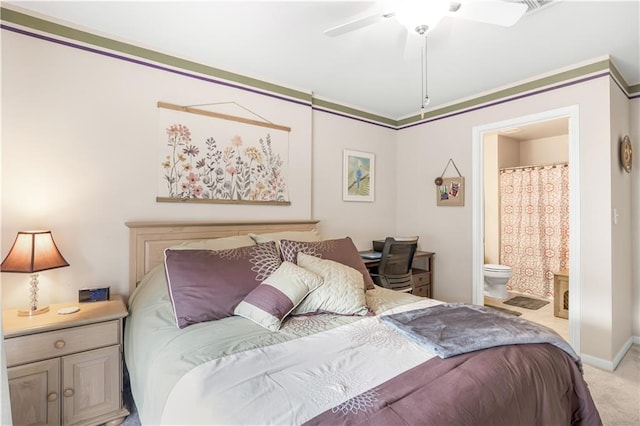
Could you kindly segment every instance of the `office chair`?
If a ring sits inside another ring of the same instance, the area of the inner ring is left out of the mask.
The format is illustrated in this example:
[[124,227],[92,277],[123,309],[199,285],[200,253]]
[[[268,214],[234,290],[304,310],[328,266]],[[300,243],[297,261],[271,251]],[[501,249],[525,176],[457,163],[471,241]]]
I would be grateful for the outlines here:
[[410,239],[397,240],[392,237],[386,237],[377,273],[370,274],[375,284],[387,288],[398,291],[407,292],[411,292],[413,283],[412,278],[411,267],[414,255],[417,248],[417,243],[418,237]]

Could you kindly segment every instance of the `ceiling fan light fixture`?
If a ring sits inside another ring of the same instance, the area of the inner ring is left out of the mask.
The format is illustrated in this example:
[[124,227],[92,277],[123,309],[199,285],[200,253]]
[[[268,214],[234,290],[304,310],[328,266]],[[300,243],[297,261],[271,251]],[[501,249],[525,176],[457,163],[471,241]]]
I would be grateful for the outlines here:
[[394,10],[384,10],[365,16],[360,16],[348,21],[325,30],[324,34],[331,37],[337,36],[394,18],[410,32],[419,25],[426,25],[432,30],[443,17],[447,16],[508,27],[514,24],[529,10],[539,10],[549,4],[559,0],[421,0],[396,0],[386,2],[388,6],[393,5]]
[[428,1],[420,0],[406,0],[400,2],[397,7],[395,16],[396,20],[410,31],[421,25],[426,25],[429,29],[433,29],[449,11],[450,5],[450,0],[432,0]]

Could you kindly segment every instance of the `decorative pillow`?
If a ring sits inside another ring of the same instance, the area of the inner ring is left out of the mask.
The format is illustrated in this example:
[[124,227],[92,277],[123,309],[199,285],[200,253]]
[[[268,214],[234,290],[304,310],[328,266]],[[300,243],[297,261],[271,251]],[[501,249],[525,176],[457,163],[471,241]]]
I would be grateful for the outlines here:
[[235,308],[242,300],[248,294],[275,271],[280,266],[281,261],[274,242],[225,250],[183,250],[165,249],[165,270],[169,293],[178,327],[183,328],[192,324],[232,316]]
[[257,287],[249,293],[239,305],[234,310],[234,314],[247,318],[272,331],[278,331],[284,318],[308,295],[322,285],[323,281],[320,276],[289,262],[283,262],[280,267]]
[[299,266],[322,277],[324,284],[309,294],[294,310],[293,314],[322,313],[332,313],[346,315],[364,315],[368,313],[362,275],[359,271],[338,262],[322,259],[299,252],[297,260]]
[[255,245],[256,243],[252,238],[247,235],[237,235],[239,236],[234,236],[201,240],[199,241],[194,241],[184,242],[178,245],[169,248],[177,250],[180,249],[200,249],[217,250],[230,249],[247,246]]
[[280,248],[283,260],[295,263],[299,252],[318,257],[338,262],[351,267],[359,271],[363,275],[364,285],[366,290],[373,289],[374,285],[370,275],[351,238],[347,237],[342,239],[327,240],[315,242],[308,242],[292,241],[283,239],[280,243]]
[[262,243],[270,241],[275,241],[279,244],[280,240],[289,240],[310,242],[313,241],[320,241],[323,239],[316,229],[309,231],[285,231],[270,233],[258,234],[250,233],[249,236],[257,243]]

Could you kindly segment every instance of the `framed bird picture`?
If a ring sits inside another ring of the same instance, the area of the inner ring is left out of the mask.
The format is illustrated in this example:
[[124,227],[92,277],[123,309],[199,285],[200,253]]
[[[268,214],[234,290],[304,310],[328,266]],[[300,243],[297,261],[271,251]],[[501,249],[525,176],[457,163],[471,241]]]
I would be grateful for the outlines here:
[[375,157],[373,153],[363,152],[345,149],[343,152],[343,201],[353,201],[374,202],[375,174]]

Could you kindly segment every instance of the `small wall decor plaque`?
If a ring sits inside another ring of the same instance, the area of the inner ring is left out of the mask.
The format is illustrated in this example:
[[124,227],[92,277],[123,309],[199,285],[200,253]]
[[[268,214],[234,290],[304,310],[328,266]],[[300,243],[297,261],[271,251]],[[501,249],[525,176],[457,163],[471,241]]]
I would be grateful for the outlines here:
[[[464,178],[460,173],[455,163],[451,158],[447,164],[440,177],[437,177],[434,182],[436,185],[436,197],[438,206],[464,206]],[[452,164],[458,175],[457,177],[443,177],[450,163]]]
[[628,173],[630,173],[632,169],[632,146],[631,141],[628,135],[625,135],[623,139],[620,144],[620,161],[623,169]]

